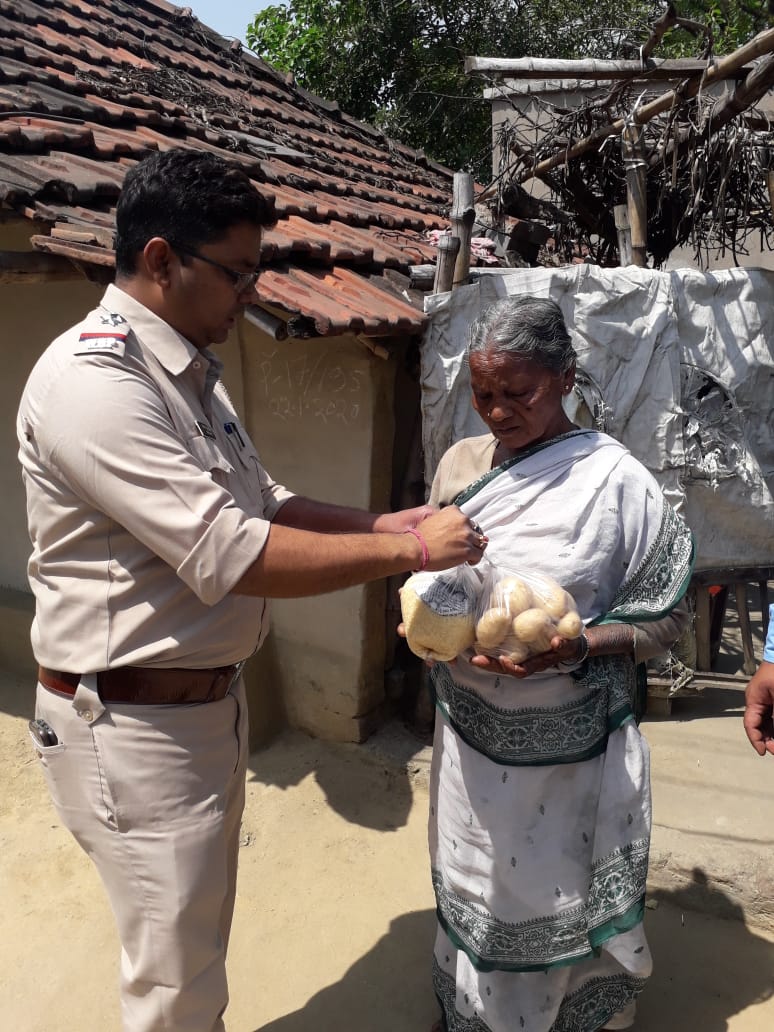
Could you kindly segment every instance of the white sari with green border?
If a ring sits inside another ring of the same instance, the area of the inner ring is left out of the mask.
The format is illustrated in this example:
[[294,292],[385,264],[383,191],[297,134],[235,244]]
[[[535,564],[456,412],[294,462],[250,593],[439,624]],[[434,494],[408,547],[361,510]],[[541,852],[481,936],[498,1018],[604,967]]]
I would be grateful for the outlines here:
[[[572,672],[550,671],[521,680],[480,671],[462,658],[454,665],[437,664],[430,673],[437,709],[431,787],[430,852],[439,923],[433,980],[449,1032],[594,1032],[637,997],[650,973],[651,961],[642,925],[651,823],[648,750],[634,719],[637,681],[634,664],[628,657],[598,657]],[[539,446],[482,476],[455,500],[489,535],[488,559],[512,569],[544,573],[558,580],[574,597],[585,624],[658,620],[678,602],[688,586],[693,556],[691,536],[650,475],[616,440],[595,431],[576,431]]]

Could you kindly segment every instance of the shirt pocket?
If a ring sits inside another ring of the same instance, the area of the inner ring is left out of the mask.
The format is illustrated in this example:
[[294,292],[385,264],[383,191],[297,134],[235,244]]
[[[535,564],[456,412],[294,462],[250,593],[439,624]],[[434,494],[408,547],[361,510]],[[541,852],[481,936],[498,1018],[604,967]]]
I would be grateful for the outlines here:
[[223,422],[224,428],[231,448],[229,454],[235,457],[240,466],[245,470],[253,473],[261,469],[260,459],[250,438],[243,426],[235,420]]
[[217,441],[201,436],[197,436],[188,439],[186,443],[189,451],[202,469],[210,473],[214,481],[225,487],[229,486],[229,478],[233,477],[236,469],[223,452]]

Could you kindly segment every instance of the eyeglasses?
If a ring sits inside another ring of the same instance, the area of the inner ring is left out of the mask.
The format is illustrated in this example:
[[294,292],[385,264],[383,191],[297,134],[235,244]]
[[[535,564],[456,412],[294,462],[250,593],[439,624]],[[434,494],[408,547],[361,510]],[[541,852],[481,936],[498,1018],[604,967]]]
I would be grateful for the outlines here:
[[221,270],[230,280],[237,294],[241,294],[253,290],[260,274],[259,269],[246,273],[239,272],[212,259],[192,249],[187,248],[181,245],[174,245],[173,249],[184,254],[202,261]]

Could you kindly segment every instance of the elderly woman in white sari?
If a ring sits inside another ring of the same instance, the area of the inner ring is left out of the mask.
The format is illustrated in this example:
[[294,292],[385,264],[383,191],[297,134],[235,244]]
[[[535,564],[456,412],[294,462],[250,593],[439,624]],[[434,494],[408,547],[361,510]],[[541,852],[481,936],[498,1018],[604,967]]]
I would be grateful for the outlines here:
[[692,537],[645,468],[611,436],[572,425],[561,403],[574,384],[575,354],[560,310],[552,301],[522,296],[496,302],[472,327],[469,354],[473,405],[492,433],[458,442],[442,457],[429,499],[434,505],[458,504],[489,538],[487,557],[492,564],[554,577],[574,598],[586,629],[579,639],[553,638],[549,651],[518,664],[481,655],[435,664],[430,675],[437,709],[431,787],[430,850],[438,919],[433,978],[445,1032],[578,1032],[630,1027],[636,1001],[652,968],[642,923],[651,825],[648,748],[637,727],[638,665],[676,641],[688,620],[683,598],[692,568]]

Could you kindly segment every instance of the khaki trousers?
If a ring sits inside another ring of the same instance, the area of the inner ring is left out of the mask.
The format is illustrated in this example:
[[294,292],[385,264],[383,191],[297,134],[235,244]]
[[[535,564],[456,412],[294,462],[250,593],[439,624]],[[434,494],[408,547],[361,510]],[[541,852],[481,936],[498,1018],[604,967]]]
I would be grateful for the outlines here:
[[[50,723],[61,743],[38,754],[58,816],[95,863],[107,891],[121,941],[121,1006],[124,1032],[221,1032],[228,998],[225,960],[235,896],[240,822],[244,804],[247,751],[247,711],[241,679],[223,700],[200,705],[172,706],[103,705],[96,692],[96,677],[85,674],[72,700],[38,685],[36,714]],[[84,1027],[100,1027],[99,1015],[84,1016]]]

